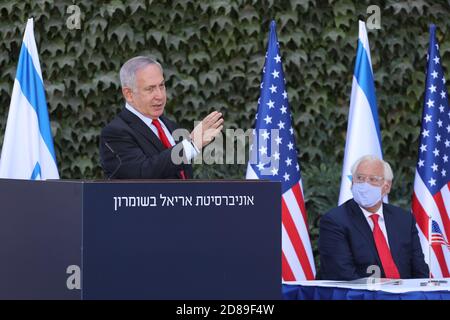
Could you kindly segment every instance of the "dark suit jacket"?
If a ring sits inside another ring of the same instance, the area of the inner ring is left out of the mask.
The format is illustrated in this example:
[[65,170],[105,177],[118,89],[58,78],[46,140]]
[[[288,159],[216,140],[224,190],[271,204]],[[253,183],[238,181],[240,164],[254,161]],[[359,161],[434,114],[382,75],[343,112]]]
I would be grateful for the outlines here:
[[[121,179],[180,179],[180,170],[184,170],[187,178],[192,178],[192,166],[188,164],[174,164],[171,159],[171,153],[173,148],[166,149],[160,140],[146,124],[141,119],[125,108],[101,131],[100,142],[100,152],[101,164],[106,177]],[[163,116],[159,118],[166,126],[171,133],[178,128],[176,124]],[[105,146],[105,142],[111,147],[114,153]],[[122,163],[119,168],[119,158]],[[118,168],[116,173],[113,172]],[[114,177],[110,176],[114,173]]]
[[[385,277],[381,262],[376,249],[372,231],[362,211],[356,202],[352,199],[333,209],[321,218],[319,236],[320,266],[320,278],[332,280],[352,280],[371,276],[373,272],[367,273],[367,268],[372,265],[379,265],[381,272],[381,277]],[[390,250],[399,272],[402,278],[424,278],[429,276],[428,267],[424,260],[424,256],[420,244],[414,216],[400,208],[387,204],[383,204],[383,211]]]

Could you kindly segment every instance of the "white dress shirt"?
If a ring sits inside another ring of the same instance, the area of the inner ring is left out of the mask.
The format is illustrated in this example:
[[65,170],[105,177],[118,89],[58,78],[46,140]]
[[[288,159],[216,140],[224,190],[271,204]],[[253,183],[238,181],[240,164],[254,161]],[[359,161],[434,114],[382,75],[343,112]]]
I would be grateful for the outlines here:
[[[152,131],[160,139],[157,128],[152,123],[153,119],[150,118],[144,115],[132,106],[126,103],[125,107],[131,112],[140,118]],[[188,141],[184,139],[182,142],[185,156],[188,161],[188,163],[200,152],[196,146]],[[174,146],[175,144],[175,140],[166,126],[163,121],[159,121],[163,130],[167,137],[171,145]]]
[[383,205],[381,205],[379,209],[374,213],[372,213],[361,207],[360,207],[373,233],[374,225],[373,220],[369,217],[373,214],[375,214],[379,215],[378,223],[383,234],[389,247],[389,243],[388,239],[387,234],[383,212]]

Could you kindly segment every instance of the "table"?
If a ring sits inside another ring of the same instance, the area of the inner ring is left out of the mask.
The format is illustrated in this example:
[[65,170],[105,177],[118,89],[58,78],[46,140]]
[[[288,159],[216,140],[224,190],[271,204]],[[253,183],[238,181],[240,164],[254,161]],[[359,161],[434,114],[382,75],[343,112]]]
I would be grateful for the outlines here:
[[375,284],[364,282],[359,283],[342,281],[326,281],[322,280],[287,282],[283,282],[283,299],[288,300],[450,300],[450,278],[445,279],[432,279],[437,280],[446,281],[446,283],[441,283],[440,286],[421,286],[421,283],[427,282],[429,279],[408,279],[396,281],[400,283],[389,283]]

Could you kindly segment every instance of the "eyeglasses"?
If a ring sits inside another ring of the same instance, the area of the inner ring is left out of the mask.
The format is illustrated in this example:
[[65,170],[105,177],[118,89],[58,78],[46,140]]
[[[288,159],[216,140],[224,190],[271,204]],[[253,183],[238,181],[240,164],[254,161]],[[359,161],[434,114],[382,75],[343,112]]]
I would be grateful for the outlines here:
[[378,186],[381,185],[384,180],[384,177],[372,175],[355,174],[352,178],[353,182],[356,183],[362,183],[367,182],[372,185]]

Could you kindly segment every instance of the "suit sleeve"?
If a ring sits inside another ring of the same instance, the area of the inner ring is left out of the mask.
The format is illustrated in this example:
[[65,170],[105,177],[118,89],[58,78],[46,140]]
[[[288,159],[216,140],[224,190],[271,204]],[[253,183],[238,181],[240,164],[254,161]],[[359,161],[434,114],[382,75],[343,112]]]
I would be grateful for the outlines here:
[[340,225],[329,215],[326,215],[321,218],[320,224],[319,237],[320,267],[320,271],[321,279],[328,280],[351,280],[360,278],[357,274],[353,258],[344,227]]
[[[180,170],[184,169],[184,164],[174,164],[171,158],[172,149],[176,148],[182,152],[183,146],[181,142],[178,144],[157,154],[149,156],[144,153],[134,138],[127,130],[110,127],[106,127],[101,133],[100,150],[101,161],[105,172],[110,174],[118,168],[113,178],[126,179],[164,179],[168,177],[175,176]],[[107,142],[115,152],[115,155],[105,147],[104,142]],[[120,164],[118,157],[122,163]]]
[[412,278],[425,278],[429,277],[429,270],[428,266],[425,262],[424,256],[420,242],[416,225],[416,221],[413,214],[411,214],[412,220],[411,232],[412,252]]

